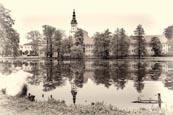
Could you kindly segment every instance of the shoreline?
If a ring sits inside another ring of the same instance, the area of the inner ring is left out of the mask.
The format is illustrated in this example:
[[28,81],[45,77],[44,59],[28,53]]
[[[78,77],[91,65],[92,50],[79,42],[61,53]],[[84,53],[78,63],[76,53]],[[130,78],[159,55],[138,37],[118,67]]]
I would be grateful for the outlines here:
[[167,112],[163,110],[158,108],[154,108],[148,109],[142,108],[138,110],[132,110],[134,111],[128,110],[123,110],[118,108],[111,105],[106,105],[100,102],[97,102],[93,104],[87,105],[66,105],[64,101],[49,100],[48,102],[32,102],[27,99],[28,98],[15,97],[7,96],[0,94],[0,115],[17,115],[41,115],[39,114],[46,115],[170,115],[173,113],[167,113]]
[[[92,58],[88,57],[81,59],[69,58],[65,58],[62,60],[59,61],[72,60],[72,61],[75,60],[148,60],[146,59],[151,60],[169,60],[173,61],[173,57],[171,56],[166,56],[164,57],[144,57],[140,58],[134,57],[118,58],[109,58],[105,59],[99,58]],[[17,60],[21,59],[22,60],[26,59],[31,60],[42,60],[49,59],[58,60],[57,57],[48,58],[44,57],[0,57],[0,60],[12,59]]]

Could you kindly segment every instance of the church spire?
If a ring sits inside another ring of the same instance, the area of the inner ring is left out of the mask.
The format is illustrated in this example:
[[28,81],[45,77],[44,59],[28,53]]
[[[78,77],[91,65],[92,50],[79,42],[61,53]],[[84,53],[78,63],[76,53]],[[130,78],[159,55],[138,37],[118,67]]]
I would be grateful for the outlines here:
[[71,24],[77,24],[76,16],[75,11],[75,9],[73,9],[73,13],[72,17]]

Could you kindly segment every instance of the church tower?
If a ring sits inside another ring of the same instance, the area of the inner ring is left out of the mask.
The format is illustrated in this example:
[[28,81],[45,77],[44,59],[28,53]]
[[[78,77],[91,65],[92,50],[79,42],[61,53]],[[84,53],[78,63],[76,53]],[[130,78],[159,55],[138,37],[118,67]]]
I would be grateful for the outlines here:
[[71,23],[71,27],[70,36],[74,37],[74,35],[78,28],[77,27],[77,23],[78,25],[76,18],[75,10],[73,10],[73,13]]

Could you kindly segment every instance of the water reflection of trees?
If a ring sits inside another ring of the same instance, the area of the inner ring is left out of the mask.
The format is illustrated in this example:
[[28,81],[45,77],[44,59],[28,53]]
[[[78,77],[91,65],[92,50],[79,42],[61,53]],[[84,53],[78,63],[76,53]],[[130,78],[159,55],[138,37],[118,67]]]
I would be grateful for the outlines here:
[[7,60],[6,62],[0,63],[0,71],[3,75],[4,74],[8,75],[12,73],[11,66],[11,62],[10,64]]
[[[23,60],[21,61],[6,61],[0,62],[0,70],[1,74],[7,74],[5,75],[11,74],[14,69],[14,68],[18,67],[22,69],[25,71],[32,73],[33,75],[28,77],[27,79],[29,84],[34,85],[40,85],[40,83],[43,83],[43,90],[45,91],[49,91],[54,89],[58,87],[64,86],[67,80],[72,81],[73,81],[76,86],[82,88],[84,83],[88,78],[87,74],[84,75],[85,72],[90,72],[94,73],[92,77],[95,78],[90,80],[93,80],[97,85],[102,83],[105,87],[109,88],[112,84],[113,85],[118,89],[124,89],[128,80],[132,78],[133,78],[134,82],[134,86],[138,92],[142,92],[144,88],[144,80],[163,80],[164,86],[170,89],[173,89],[173,80],[172,63],[170,62],[148,62],[148,64],[145,63],[147,62],[142,60],[138,62],[121,60],[94,60],[93,62],[92,69],[93,70],[89,71],[84,70],[86,69],[85,65],[86,61],[82,60],[66,61],[59,61],[55,60],[53,61],[49,60],[31,61]],[[165,74],[166,78],[165,79],[161,78],[162,71],[164,75]]]
[[97,60],[95,61],[94,61],[93,65],[95,69],[94,70],[94,77],[93,75],[96,84],[104,84],[106,88],[107,86],[107,88],[111,85],[110,76],[110,68],[109,61]]
[[130,75],[129,65],[128,61],[116,61],[112,63],[111,66],[110,73],[111,77],[114,82],[114,83],[117,88],[117,89],[121,89],[125,88],[125,85],[127,81],[128,78],[129,80],[131,73]]
[[74,78],[74,82],[78,88],[79,87],[82,88],[83,87],[84,79],[85,65],[85,64],[84,60],[79,60],[77,61],[73,61],[70,63],[72,72],[73,72],[73,76],[72,77]]
[[151,74],[151,79],[154,80],[158,80],[161,75],[162,71],[162,65],[159,63],[155,63],[152,67],[151,65],[150,76]]
[[139,93],[141,93],[144,88],[144,81],[146,77],[147,73],[147,69],[146,68],[147,64],[144,62],[138,62],[135,66],[136,70],[135,68],[134,76],[135,74],[136,76],[134,80],[134,86]]
[[44,77],[43,86],[44,87],[43,91],[49,91],[55,89],[57,87],[59,87],[65,85],[65,80],[63,76],[62,75],[62,71],[63,71],[61,67],[62,67],[63,63],[59,62],[55,64],[51,59],[48,59],[45,64],[46,76]]
[[31,71],[30,71],[33,75],[27,78],[29,84],[34,85],[39,85],[41,81],[40,76],[39,63],[35,61],[30,61],[32,62],[27,63],[29,62],[24,62],[24,64],[31,67]]
[[70,82],[73,78],[74,79],[74,83],[75,83],[77,87],[83,87],[84,79],[85,66],[84,61],[80,60],[76,61],[72,61],[68,63],[64,63],[63,61],[59,61],[56,63],[50,60],[48,60],[46,64],[46,76],[44,80],[44,91],[49,91],[55,89],[57,87],[64,86],[67,79],[68,78]]

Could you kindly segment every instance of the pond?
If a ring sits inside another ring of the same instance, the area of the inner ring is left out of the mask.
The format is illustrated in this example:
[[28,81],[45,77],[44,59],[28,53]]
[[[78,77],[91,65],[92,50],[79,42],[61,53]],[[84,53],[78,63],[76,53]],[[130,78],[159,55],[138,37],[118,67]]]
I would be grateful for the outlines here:
[[[66,104],[90,104],[94,102],[103,102],[108,105],[110,104],[123,109],[129,109],[146,108],[157,107],[160,105],[157,103],[152,103],[151,100],[158,100],[158,93],[160,93],[162,102],[161,107],[167,110],[173,110],[173,61],[151,60],[89,60],[81,60],[61,61],[46,59],[48,60],[0,60],[0,89],[4,94],[14,96],[18,95],[21,91],[24,84],[27,86],[27,95],[29,94],[34,95],[36,101],[46,101],[51,98],[53,98],[56,100],[64,100]],[[134,101],[139,101],[139,99],[148,101],[145,103],[134,103]]]

